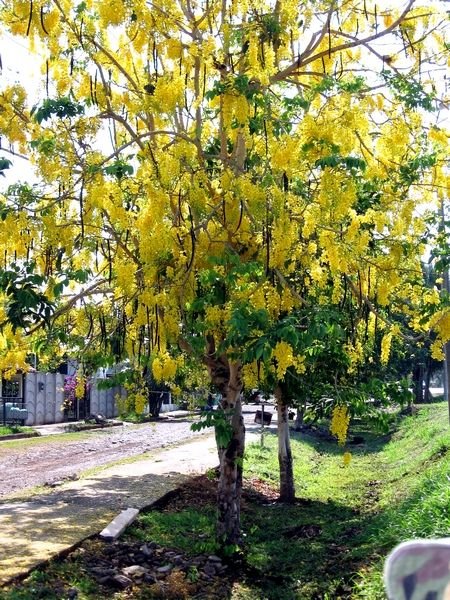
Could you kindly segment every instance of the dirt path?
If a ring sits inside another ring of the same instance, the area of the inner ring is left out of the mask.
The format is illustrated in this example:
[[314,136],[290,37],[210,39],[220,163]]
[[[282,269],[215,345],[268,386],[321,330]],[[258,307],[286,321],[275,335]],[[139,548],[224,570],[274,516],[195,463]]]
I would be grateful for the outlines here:
[[148,451],[203,435],[190,431],[191,419],[169,420],[135,426],[114,427],[102,430],[95,430],[78,434],[79,440],[71,436],[65,439],[60,436],[56,439],[49,437],[22,441],[19,445],[5,442],[0,445],[0,497],[4,497],[24,489],[40,485],[50,484],[66,479],[72,478],[84,470],[142,454]]
[[[51,436],[37,439],[23,440],[19,444],[6,442],[0,443],[0,503],[9,496],[31,487],[53,484],[60,481],[74,478],[83,471],[145,453],[152,450],[203,436],[205,431],[198,433],[191,431],[192,418],[170,419],[134,426],[128,425],[99,430],[86,431],[69,437],[59,436],[55,439]],[[253,421],[256,406],[245,406],[244,411],[244,418],[249,431],[256,429]]]
[[163,450],[158,449],[130,464],[120,464],[64,484],[47,494],[37,495],[26,501],[5,501],[0,503],[0,586],[7,581],[24,573],[41,562],[71,547],[84,538],[100,531],[122,510],[129,507],[140,509],[151,504],[169,492],[173,491],[193,474],[203,473],[209,468],[216,466],[218,461],[214,436],[210,433]]
[[[103,464],[112,460],[140,454],[136,461],[109,466],[102,470],[84,474],[79,480],[66,482],[43,494],[33,494],[23,500],[3,497],[0,502],[0,586],[11,579],[24,574],[41,562],[71,547],[84,538],[100,531],[125,507],[141,508],[149,505],[175,489],[193,475],[203,473],[218,464],[217,450],[213,432],[209,429],[201,434],[195,434],[189,430],[191,421],[173,421],[130,428],[118,428],[81,434],[80,439],[74,441],[73,437],[64,439],[41,438],[26,442],[22,447],[9,447],[7,442],[0,445],[2,477],[1,486],[7,489],[23,487],[43,479],[47,481],[71,470],[85,471],[90,462]],[[252,424],[254,409],[245,414],[249,432],[249,441],[258,437],[250,434],[258,427]],[[39,467],[31,461],[41,459],[43,464]],[[146,456],[141,454],[150,449]]]

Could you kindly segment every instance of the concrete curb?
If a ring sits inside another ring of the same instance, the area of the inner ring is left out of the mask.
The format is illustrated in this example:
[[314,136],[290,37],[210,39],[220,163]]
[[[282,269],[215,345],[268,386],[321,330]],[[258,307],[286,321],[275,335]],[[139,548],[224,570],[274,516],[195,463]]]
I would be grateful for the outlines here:
[[81,426],[77,426],[75,423],[72,427],[70,423],[65,425],[61,433],[78,433],[86,431],[107,429],[119,426],[123,426],[123,422],[110,422],[112,423],[98,424],[88,424]]
[[37,432],[33,432],[31,433],[27,433],[9,434],[5,436],[0,436],[0,442],[23,439],[38,437],[41,435]]

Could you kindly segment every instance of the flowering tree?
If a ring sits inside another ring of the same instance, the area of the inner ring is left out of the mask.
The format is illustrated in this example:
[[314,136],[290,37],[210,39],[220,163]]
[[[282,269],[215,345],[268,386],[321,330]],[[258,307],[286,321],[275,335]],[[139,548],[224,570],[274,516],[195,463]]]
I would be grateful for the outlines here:
[[61,410],[70,410],[74,409],[77,400],[80,400],[84,398],[86,392],[86,388],[88,384],[82,372],[80,372],[73,375],[69,375],[64,378],[64,383],[63,387],[64,395],[64,400],[61,407]]
[[[138,366],[152,363],[155,379],[172,380],[184,359],[169,352],[172,344],[202,361],[221,394],[232,435],[221,442],[218,534],[226,543],[239,541],[239,509],[244,430],[239,400],[244,378],[249,386],[261,362],[274,357],[273,369],[295,368],[303,363],[286,332],[271,347],[262,334],[297,307],[327,301],[323,290],[332,288],[333,303],[352,297],[374,316],[369,326],[383,328],[382,360],[388,359],[390,340],[402,332],[379,314],[388,304],[404,314],[418,334],[428,330],[430,323],[417,317],[416,305],[435,307],[434,290],[423,296],[420,260],[427,225],[415,207],[431,203],[445,189],[446,132],[421,114],[438,108],[432,71],[445,64],[444,28],[446,19],[433,4],[420,9],[410,0],[397,9],[382,9],[371,0],[222,2],[118,0],[49,0],[45,3],[15,0],[1,3],[2,28],[26,41],[43,71],[39,101],[31,106],[23,81],[4,88],[0,97],[0,132],[15,154],[1,158],[0,172],[8,171],[9,161],[27,160],[37,179],[6,188],[0,204],[1,228],[0,369],[23,366],[28,348],[57,348],[110,361],[126,356]],[[447,312],[429,309],[441,343],[449,337]],[[364,361],[364,347],[357,343],[348,349],[353,364]]]

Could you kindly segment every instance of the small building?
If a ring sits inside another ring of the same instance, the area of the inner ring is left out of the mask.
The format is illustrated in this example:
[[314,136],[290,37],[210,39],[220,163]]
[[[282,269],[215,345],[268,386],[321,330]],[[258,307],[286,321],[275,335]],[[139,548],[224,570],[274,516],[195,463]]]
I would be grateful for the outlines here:
[[[106,377],[94,377],[89,379],[84,397],[80,399],[76,398],[68,405],[67,396],[64,389],[65,379],[76,372],[70,366],[64,373],[47,373],[36,371],[31,371],[27,373],[17,373],[12,379],[1,379],[0,416],[0,423],[14,421],[29,426],[83,420],[91,414],[100,414],[107,418],[114,418],[118,416],[117,398],[125,398],[126,390],[119,386],[105,389],[98,383]],[[163,393],[161,412],[174,410],[178,407],[173,404],[170,393]]]

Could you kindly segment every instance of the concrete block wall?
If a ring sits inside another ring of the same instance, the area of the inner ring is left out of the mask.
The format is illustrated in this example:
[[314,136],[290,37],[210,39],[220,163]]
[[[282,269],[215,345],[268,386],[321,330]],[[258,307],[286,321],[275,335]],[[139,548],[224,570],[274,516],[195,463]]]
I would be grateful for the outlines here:
[[[64,399],[64,381],[65,375],[57,373],[32,372],[25,375],[24,382],[24,399],[28,414],[26,425],[38,425],[58,423],[64,421],[64,414],[61,409]],[[90,379],[90,414],[100,414],[109,419],[119,416],[116,396],[126,397],[126,390],[118,386],[110,389],[98,389],[98,379]],[[177,409],[177,405],[173,404],[170,394],[161,408],[161,413]]]
[[28,414],[26,425],[37,425],[53,423],[58,423],[63,421],[63,412],[61,408],[64,398],[64,375],[60,374],[37,372],[25,374],[24,387],[24,399]]
[[122,388],[118,386],[110,389],[99,389],[97,384],[99,380],[94,379],[91,380],[90,395],[90,412],[93,414],[100,414],[108,418],[113,418],[118,416],[118,409],[116,400],[116,396],[126,397],[126,391]]
[[171,403],[169,404],[162,404],[161,409],[161,413],[173,411],[178,410],[179,406],[175,404]]

